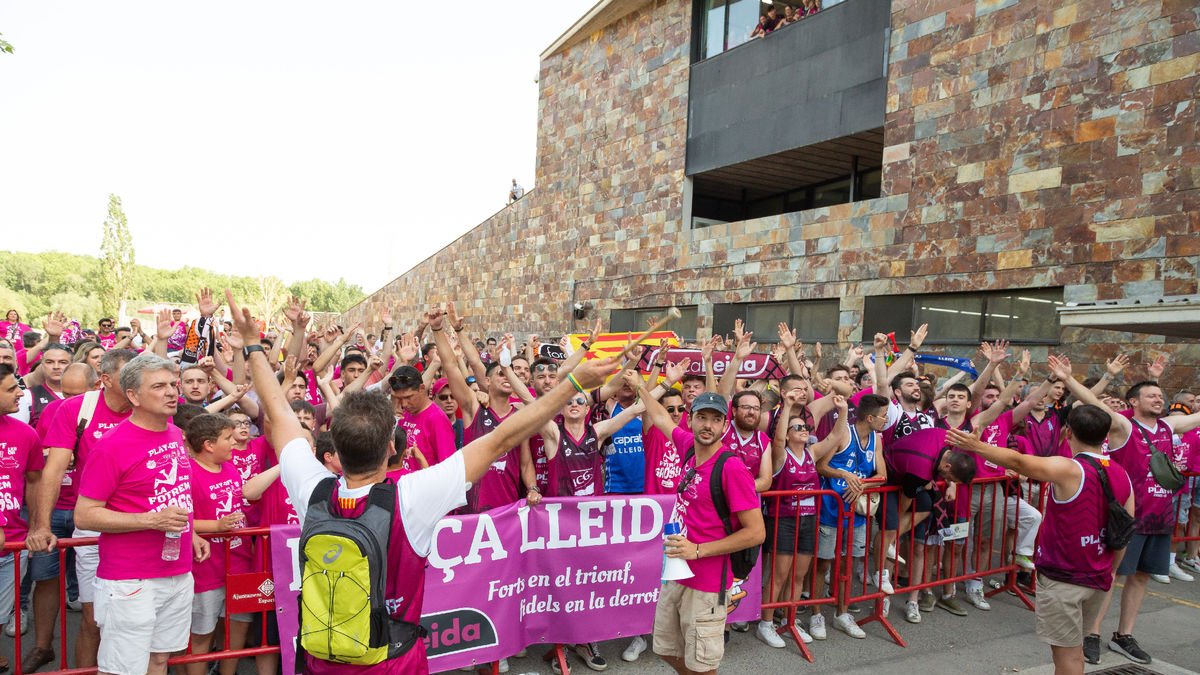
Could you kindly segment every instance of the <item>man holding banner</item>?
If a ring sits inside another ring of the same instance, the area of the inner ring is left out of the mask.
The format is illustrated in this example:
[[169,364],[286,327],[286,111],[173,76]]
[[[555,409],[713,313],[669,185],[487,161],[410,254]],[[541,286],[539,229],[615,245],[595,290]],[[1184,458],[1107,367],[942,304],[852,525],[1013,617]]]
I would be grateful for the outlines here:
[[[574,395],[596,386],[616,370],[614,359],[599,359],[580,364],[570,378],[499,425],[493,432],[480,437],[437,465],[402,477],[396,489],[397,500],[388,547],[385,590],[391,620],[419,623],[424,592],[424,571],[437,522],[451,510],[464,504],[467,487],[481,478],[496,460],[556,414]],[[345,519],[362,510],[373,486],[386,478],[388,455],[394,451],[392,444],[394,417],[390,400],[373,392],[355,392],[344,397],[330,427],[344,472],[335,484],[329,508]],[[303,524],[314,488],[332,475],[313,456],[298,419],[292,414],[274,377],[249,311],[238,306],[229,291],[225,291],[237,331],[243,336],[248,363],[264,408],[271,419],[275,446],[280,448],[281,477]],[[328,673],[419,674],[429,673],[424,642],[418,638],[412,648],[395,658],[370,666],[338,664],[306,655],[305,672],[320,675]],[[444,312],[431,312],[430,329],[437,333],[444,330]]]
[[[689,579],[665,582],[661,589],[654,621],[653,648],[679,675],[716,671],[724,655],[724,633],[727,610],[725,596],[733,577],[729,554],[761,545],[765,538],[765,529],[759,497],[755,491],[754,478],[744,464],[723,442],[729,407],[727,400],[718,394],[707,392],[698,396],[692,404],[689,420],[690,432],[679,428],[673,430],[673,439],[678,449],[688,448],[674,520],[683,524],[683,534],[667,537],[666,556],[686,560],[693,574]],[[719,480],[726,505],[714,504],[712,480]],[[724,510],[735,525],[729,534],[720,514]],[[720,472],[714,477],[716,464],[727,453]]]

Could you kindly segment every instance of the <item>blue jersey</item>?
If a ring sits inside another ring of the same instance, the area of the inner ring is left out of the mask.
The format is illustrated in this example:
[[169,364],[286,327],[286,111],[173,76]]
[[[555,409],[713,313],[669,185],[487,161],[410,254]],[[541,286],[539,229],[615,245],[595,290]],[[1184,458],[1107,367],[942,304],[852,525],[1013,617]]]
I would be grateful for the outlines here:
[[[831,457],[828,466],[832,469],[847,471],[865,479],[875,475],[876,450],[877,434],[873,432],[865,448],[860,442],[857,431],[852,428],[848,445]],[[823,494],[820,518],[821,525],[837,526],[838,502],[841,501],[845,507],[845,513],[854,514],[853,505],[845,505],[842,498]],[[845,479],[822,477],[822,488],[836,492],[840,495],[845,493],[847,486]],[[855,514],[854,527],[865,525],[866,520],[864,516]]]
[[[639,494],[644,492],[645,470],[645,463],[642,434],[642,423],[639,417],[635,417],[614,433],[611,437],[611,446],[606,448],[605,465],[605,493]],[[616,417],[623,409],[619,404],[615,404],[610,417]]]

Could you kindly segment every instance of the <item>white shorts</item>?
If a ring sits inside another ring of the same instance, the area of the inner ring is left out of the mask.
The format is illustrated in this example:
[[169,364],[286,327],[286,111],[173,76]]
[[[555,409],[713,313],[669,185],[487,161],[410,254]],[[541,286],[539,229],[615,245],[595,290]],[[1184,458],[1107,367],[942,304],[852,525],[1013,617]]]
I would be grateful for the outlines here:
[[191,633],[198,635],[207,635],[213,632],[216,628],[219,618],[224,615],[225,587],[194,594],[191,612]]
[[101,635],[97,661],[99,671],[116,675],[144,675],[148,670],[150,653],[171,653],[185,650],[189,644],[194,583],[191,572],[171,577],[151,579],[117,580],[96,579],[94,613]]
[[[79,602],[84,603],[91,603],[95,602],[96,576],[99,559],[98,546],[83,546],[75,548],[76,562],[76,570],[79,592]],[[73,534],[73,538],[85,538],[98,537],[100,533],[76,528]]]

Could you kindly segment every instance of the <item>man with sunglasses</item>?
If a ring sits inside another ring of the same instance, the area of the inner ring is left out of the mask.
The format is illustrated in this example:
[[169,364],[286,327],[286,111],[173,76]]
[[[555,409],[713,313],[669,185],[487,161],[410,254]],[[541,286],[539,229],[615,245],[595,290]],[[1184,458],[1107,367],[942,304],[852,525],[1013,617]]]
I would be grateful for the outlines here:
[[112,349],[118,340],[114,328],[114,319],[106,317],[101,319],[98,324],[99,328],[96,335],[96,339],[105,350]]
[[686,461],[672,520],[683,524],[683,533],[667,537],[666,556],[687,560],[693,576],[687,579],[666,582],[661,587],[654,623],[653,649],[680,675],[716,671],[724,655],[724,634],[727,608],[722,601],[732,579],[727,556],[734,552],[761,545],[766,535],[760,501],[754,487],[754,478],[735,453],[724,462],[720,476],[728,510],[735,529],[729,536],[713,501],[710,483],[718,457],[729,450],[723,441],[729,407],[727,400],[718,394],[708,392],[698,395],[690,407],[689,430],[677,428],[672,431],[672,438],[678,448],[691,448],[693,453]]
[[[416,446],[432,466],[454,454],[458,447],[454,431],[445,412],[429,398],[427,387],[423,382],[421,373],[413,366],[398,367],[388,380],[394,398],[398,400],[403,410],[398,423],[406,432],[409,443]],[[451,394],[444,385],[440,391],[442,395]]]

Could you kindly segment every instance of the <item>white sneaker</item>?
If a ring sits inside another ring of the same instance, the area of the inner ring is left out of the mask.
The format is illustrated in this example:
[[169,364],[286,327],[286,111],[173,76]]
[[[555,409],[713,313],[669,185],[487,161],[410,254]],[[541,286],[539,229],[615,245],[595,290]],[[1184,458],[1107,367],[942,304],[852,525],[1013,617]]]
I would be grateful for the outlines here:
[[757,624],[756,635],[760,641],[773,648],[786,648],[786,643],[779,635],[773,622],[767,621],[761,621]]
[[915,601],[907,601],[905,607],[905,619],[910,623],[916,624],[921,623],[921,614],[918,603]]
[[797,619],[795,623],[795,627],[803,643],[810,644],[813,642],[813,636],[807,632],[802,624],[801,620]]
[[500,660],[498,664],[498,673],[508,673],[510,669],[509,664],[507,658]]
[[66,606],[70,612],[81,612],[82,608],[82,604],[80,600],[76,599],[73,600],[67,599]]
[[[18,623],[14,616],[10,615],[9,620],[5,626],[4,633],[10,637],[15,637],[18,627]],[[20,632],[23,636],[28,630],[28,623],[29,611],[22,611],[19,623]]]
[[897,554],[896,549],[894,544],[889,546],[887,550],[886,555],[888,559],[897,561],[898,563],[902,565],[906,564],[906,560],[902,557]]
[[638,635],[634,637],[622,654],[622,659],[627,662],[635,662],[639,657],[647,648],[647,644],[643,636]]
[[881,605],[881,613],[883,618],[887,618],[890,613],[890,597],[883,597]]
[[825,622],[823,614],[813,614],[810,620],[809,629],[812,638],[816,640],[825,640],[827,637]]
[[835,617],[834,622],[835,627],[852,637],[862,639],[866,637],[865,633],[857,624],[851,614],[847,612]]
[[1169,570],[1169,577],[1178,580],[1186,582],[1191,582],[1195,580],[1194,576],[1186,572],[1176,563],[1171,563]]
[[1156,574],[1151,574],[1150,578],[1159,583],[1164,584],[1170,584],[1170,578],[1168,575]]
[[983,593],[982,589],[976,589],[974,590],[968,590],[965,595],[967,602],[982,611],[987,611],[991,609],[990,603],[988,602]]
[[873,579],[874,585],[877,585],[884,594],[891,595],[894,593],[894,589],[890,581],[890,571],[885,569],[877,573]]
[[1200,557],[1195,558],[1186,558],[1180,559],[1178,563],[1181,568],[1195,572],[1200,573]]

